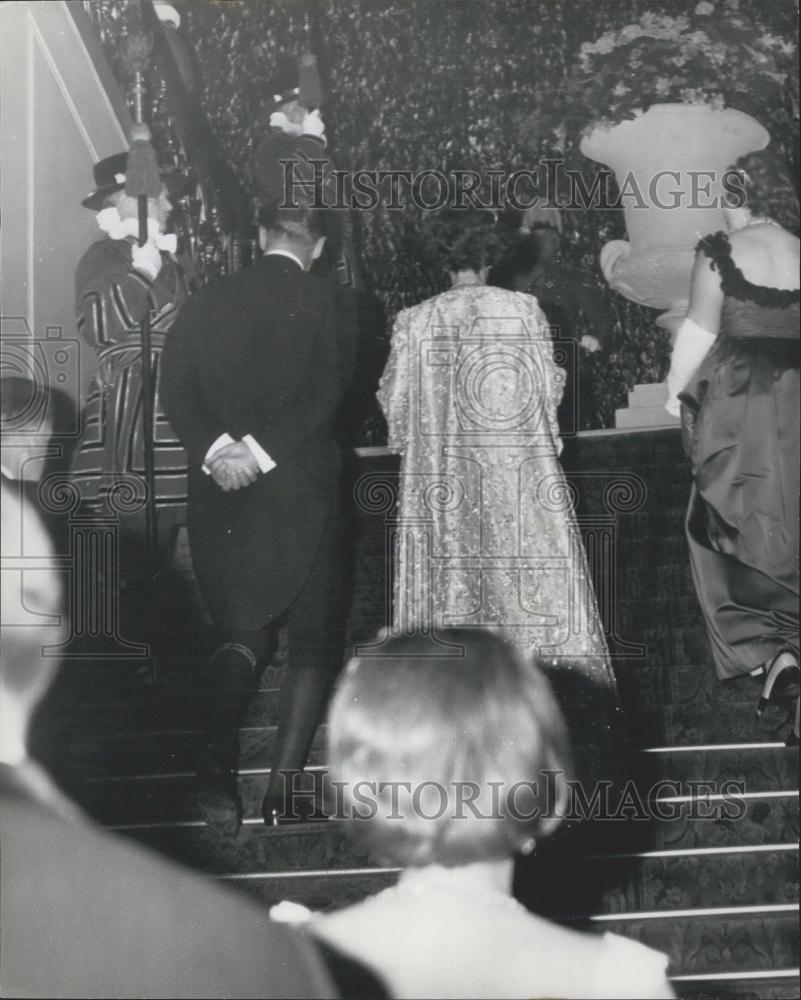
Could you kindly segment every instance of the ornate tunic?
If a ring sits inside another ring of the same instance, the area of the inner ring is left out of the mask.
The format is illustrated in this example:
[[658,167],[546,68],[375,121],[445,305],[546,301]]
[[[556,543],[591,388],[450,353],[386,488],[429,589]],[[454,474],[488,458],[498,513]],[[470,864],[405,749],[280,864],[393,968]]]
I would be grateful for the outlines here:
[[395,556],[394,627],[452,625],[493,627],[527,654],[568,659],[601,683],[612,685],[604,637],[587,571],[586,560],[557,455],[561,450],[556,412],[563,388],[563,372],[553,362],[551,336],[543,313],[532,296],[481,285],[461,285],[398,314],[389,358],[377,396],[388,421],[390,446],[402,454]]
[[106,239],[93,244],[80,261],[76,276],[76,307],[78,332],[97,353],[97,371],[91,383],[84,415],[83,434],[73,462],[73,474],[85,501],[97,504],[119,476],[139,478],[144,496],[144,457],[141,410],[142,398],[140,325],[146,309],[150,308],[153,376],[155,396],[153,432],[156,476],[156,502],[178,508],[186,503],[186,455],[163,412],[159,401],[160,365],[165,336],[188,293],[183,273],[169,255],[162,254],[163,267],[153,283],[131,265],[132,241]]

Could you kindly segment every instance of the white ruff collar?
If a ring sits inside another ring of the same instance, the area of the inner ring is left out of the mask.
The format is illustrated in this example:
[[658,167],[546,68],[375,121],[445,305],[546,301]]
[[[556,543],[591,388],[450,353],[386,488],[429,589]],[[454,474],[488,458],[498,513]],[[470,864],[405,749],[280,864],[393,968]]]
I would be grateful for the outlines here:
[[[114,240],[124,239],[129,236],[138,237],[139,229],[138,220],[134,218],[121,219],[116,207],[110,206],[100,211],[97,215],[97,221],[99,228]],[[153,243],[161,251],[174,254],[177,248],[177,238],[175,234],[166,234],[159,231],[159,223],[154,219],[148,216],[148,241]]]

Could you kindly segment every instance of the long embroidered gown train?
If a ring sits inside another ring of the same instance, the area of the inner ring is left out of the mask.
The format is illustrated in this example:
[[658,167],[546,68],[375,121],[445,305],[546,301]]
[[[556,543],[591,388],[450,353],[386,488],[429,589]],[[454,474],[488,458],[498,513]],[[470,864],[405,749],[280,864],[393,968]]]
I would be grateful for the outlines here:
[[554,365],[551,334],[535,297],[475,283],[461,285],[399,313],[394,328],[391,353],[377,394],[388,423],[390,446],[402,454],[397,533],[395,541],[394,627],[451,625],[495,627],[527,655],[537,655],[545,661],[562,660],[604,686],[614,687],[605,639],[568,490],[558,458],[561,447],[556,413],[563,389],[563,371]]

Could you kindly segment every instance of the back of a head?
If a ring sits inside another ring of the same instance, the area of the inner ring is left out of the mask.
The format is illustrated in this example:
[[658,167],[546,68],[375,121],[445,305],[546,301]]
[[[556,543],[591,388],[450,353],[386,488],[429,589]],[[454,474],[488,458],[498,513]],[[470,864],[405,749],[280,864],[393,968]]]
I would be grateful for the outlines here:
[[279,242],[296,244],[303,247],[312,248],[320,238],[326,235],[322,210],[312,208],[305,204],[301,204],[294,207],[282,207],[276,202],[269,206],[259,210],[258,218],[259,226],[266,232],[266,241],[268,245]]
[[536,273],[557,260],[562,240],[557,230],[549,226],[540,226],[533,229],[530,233],[516,234],[507,253],[492,273],[492,283],[516,291],[528,291]]
[[438,266],[448,271],[455,272],[466,270],[478,271],[491,265],[498,249],[499,235],[495,214],[489,210],[473,208],[446,208],[429,217],[423,225],[423,247],[426,257]]
[[68,398],[64,393],[48,388],[43,388],[30,378],[16,375],[4,375],[0,381],[0,443],[4,476],[17,480],[39,480],[52,461],[52,454],[49,443],[56,428],[55,421],[65,409],[63,400]]
[[63,636],[60,612],[61,588],[53,562],[53,551],[49,536],[37,512],[13,487],[3,483],[0,492],[0,515],[2,522],[2,619],[0,623],[0,685],[4,701],[13,701],[31,710],[47,688],[58,667],[57,658],[45,654],[45,647],[57,644]]
[[799,198],[797,186],[786,160],[772,148],[768,148],[739,157],[731,169],[738,175],[745,199],[743,207],[749,209],[754,216],[771,219],[798,236],[799,231]]
[[[515,649],[489,630],[446,629],[437,633],[442,645],[421,634],[392,637],[380,643],[373,654],[352,660],[341,680],[330,709],[328,736],[332,778],[341,783],[346,818],[353,818],[352,831],[378,857],[402,865],[436,863],[452,865],[510,855],[533,835],[541,836],[555,827],[554,811],[562,806],[570,754],[565,725],[546,678],[538,668],[523,662]],[[374,805],[366,812],[357,805],[369,790]],[[517,785],[522,796],[516,802],[508,797]]]
[[533,226],[530,235],[532,245],[536,248],[538,259],[546,263],[558,255],[561,247],[561,235],[555,227],[547,224]]
[[0,424],[4,436],[40,428],[45,418],[48,404],[48,394],[31,379],[16,375],[4,375],[0,381]]

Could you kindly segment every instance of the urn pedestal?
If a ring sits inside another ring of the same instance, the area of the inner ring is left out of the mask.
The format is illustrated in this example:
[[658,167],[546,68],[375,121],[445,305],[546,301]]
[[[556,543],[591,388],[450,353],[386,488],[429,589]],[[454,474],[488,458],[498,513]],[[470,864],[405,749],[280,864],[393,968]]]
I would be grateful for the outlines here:
[[[702,236],[725,228],[723,205],[725,171],[738,157],[765,147],[770,139],[767,130],[753,118],[737,110],[715,110],[700,105],[666,104],[652,106],[645,114],[607,129],[598,129],[583,138],[580,147],[585,156],[609,166],[615,175],[624,209],[628,239],[608,242],[600,254],[600,267],[610,287],[633,302],[663,311],[655,322],[670,332],[672,341],[687,308],[695,245]],[[629,408],[616,412],[616,427],[666,426],[679,423],[662,408],[668,391],[663,383],[662,388],[638,386],[629,394]]]

